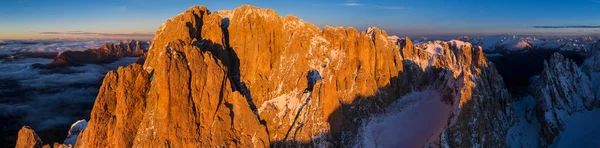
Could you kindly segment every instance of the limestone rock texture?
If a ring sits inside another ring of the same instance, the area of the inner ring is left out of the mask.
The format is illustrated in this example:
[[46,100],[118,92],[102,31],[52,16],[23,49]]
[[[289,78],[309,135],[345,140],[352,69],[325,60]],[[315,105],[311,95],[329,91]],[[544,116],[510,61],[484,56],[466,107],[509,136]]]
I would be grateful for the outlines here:
[[134,138],[137,131],[146,107],[147,102],[146,98],[150,83],[150,74],[143,70],[142,66],[138,64],[133,64],[126,67],[121,67],[116,71],[107,72],[92,111],[91,116],[86,128],[78,136],[75,146],[92,147],[126,146],[131,147]]
[[39,68],[54,68],[72,66],[76,66],[88,64],[102,64],[111,63],[123,57],[141,57],[146,53],[150,43],[141,41],[131,40],[127,40],[117,43],[107,43],[103,45],[97,49],[90,49],[83,51],[66,51],[59,54],[53,59],[55,60],[48,64],[35,64],[32,66]]
[[43,146],[43,142],[42,141],[37,135],[34,130],[27,126],[23,126],[25,127],[22,127],[18,134],[18,139],[15,147],[18,148],[40,148]]
[[539,142],[540,146],[546,147],[550,144],[552,144],[555,139],[565,128],[567,117],[574,113],[593,109],[600,106],[600,99],[596,98],[589,76],[583,72],[573,61],[564,57],[558,53],[552,55],[549,61],[544,61],[544,69],[538,80],[533,85],[535,91],[535,95],[537,99],[537,110],[538,120],[542,123],[541,137]]
[[[511,119],[511,108],[506,105],[510,97],[493,64],[486,61],[481,48],[461,41],[433,42],[423,45],[415,45],[408,39],[390,39],[385,31],[374,27],[361,32],[351,27],[318,27],[293,16],[280,17],[274,10],[245,6],[230,10],[212,12],[203,6],[195,6],[167,21],[158,29],[142,65],[134,64],[108,73],[97,97],[88,126],[79,136],[76,147],[292,147],[296,146],[317,147],[351,146],[358,127],[370,115],[379,112],[402,96],[414,90],[433,88],[443,93],[445,102],[454,107],[452,115],[443,134],[437,135],[441,140],[434,144],[441,147],[504,147],[504,138]],[[435,46],[433,52],[428,52],[429,46]]]

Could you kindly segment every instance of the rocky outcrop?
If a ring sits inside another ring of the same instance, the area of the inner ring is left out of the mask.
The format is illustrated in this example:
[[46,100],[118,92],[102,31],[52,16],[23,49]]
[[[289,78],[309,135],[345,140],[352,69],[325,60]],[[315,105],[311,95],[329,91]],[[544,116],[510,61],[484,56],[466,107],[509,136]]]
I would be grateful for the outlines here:
[[147,95],[151,79],[151,75],[142,69],[141,65],[135,64],[125,67],[121,67],[116,71],[109,72],[105,77],[92,111],[89,123],[85,130],[80,134],[75,145],[78,147],[98,147],[117,146],[131,147],[136,133],[138,132],[138,128],[147,105]]
[[86,120],[79,120],[72,124],[72,125],[68,133],[67,137],[64,141],[63,144],[66,145],[74,146],[81,132],[84,131],[88,124]]
[[481,49],[460,41],[442,42],[432,42],[433,51],[426,49],[430,45],[414,46],[409,39],[390,41],[386,32],[374,27],[364,32],[360,32],[353,28],[333,27],[328,26],[323,29],[292,16],[280,17],[274,10],[245,6],[229,11],[210,12],[205,6],[195,6],[163,24],[156,33],[143,66],[135,64],[107,74],[93,109],[89,124],[76,143],[76,147],[253,147],[306,146],[351,146],[353,135],[362,121],[371,115],[379,112],[402,96],[414,90],[433,88],[443,92],[445,101],[455,107],[444,134],[436,135],[443,138],[435,145],[458,147],[503,147],[503,139],[510,117],[510,108],[505,105],[509,95],[503,87],[502,79],[496,72],[493,64],[487,62]]
[[600,100],[595,97],[590,80],[589,76],[582,72],[578,66],[572,60],[564,58],[561,54],[555,53],[548,62],[544,61],[544,70],[533,86],[537,100],[537,111],[538,119],[542,124],[540,146],[547,146],[553,143],[554,139],[564,130],[564,125],[567,123],[566,118],[574,113],[586,110],[590,110],[600,105]]
[[[417,53],[412,56],[406,55],[404,59],[413,62],[423,69],[424,74],[414,73],[410,68],[405,68],[405,78],[410,80],[409,85],[420,84],[419,87],[432,87],[442,94],[442,99],[452,105],[454,109],[448,121],[448,126],[440,136],[440,141],[425,145],[437,145],[445,147],[476,147],[480,146],[489,147],[505,147],[505,139],[495,137],[504,137],[512,119],[512,110],[507,104],[510,99],[510,95],[504,87],[503,79],[497,72],[493,63],[488,63],[481,47],[474,47],[470,44],[462,41],[454,40],[447,42],[437,41],[416,45],[416,49],[403,48],[403,54],[408,53]],[[404,45],[411,45],[406,38]]]
[[43,142],[31,128],[27,126],[23,126],[19,132],[18,135],[18,139],[15,147],[18,148],[40,148],[43,146]]
[[78,66],[88,64],[102,64],[111,63],[123,57],[139,57],[144,55],[150,43],[132,40],[130,41],[124,41],[116,44],[110,43],[105,44],[101,47],[97,49],[90,49],[83,51],[66,51],[59,54],[51,63],[47,64],[38,64],[31,65],[38,68],[52,68],[74,66]]
[[[19,132],[16,147],[19,148],[50,148],[51,146],[50,144],[43,145],[43,142],[31,128],[27,126],[24,126]],[[69,131],[69,135],[67,137],[64,142],[64,144],[56,143],[56,142],[52,145],[52,147],[57,148],[66,148],[73,147],[78,138],[78,135],[86,128],[87,124],[88,123],[84,120],[79,120],[72,125]]]

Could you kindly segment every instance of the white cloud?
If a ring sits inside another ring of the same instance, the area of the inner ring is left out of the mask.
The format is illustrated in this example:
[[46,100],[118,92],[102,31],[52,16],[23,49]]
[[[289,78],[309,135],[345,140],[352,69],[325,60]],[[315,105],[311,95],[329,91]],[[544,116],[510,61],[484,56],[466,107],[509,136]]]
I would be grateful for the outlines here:
[[379,9],[390,10],[406,10],[410,9],[409,7],[395,6],[387,6],[371,4],[358,3],[356,0],[349,0],[342,4],[341,5],[349,7],[367,7]]
[[116,8],[117,10],[122,12],[127,10],[127,6],[119,6]]
[[372,6],[380,9],[393,10],[406,10],[411,9],[407,7],[395,6],[384,6],[374,5]]
[[354,7],[359,6],[363,6],[366,4],[354,3],[349,2],[347,3],[342,4],[345,6]]

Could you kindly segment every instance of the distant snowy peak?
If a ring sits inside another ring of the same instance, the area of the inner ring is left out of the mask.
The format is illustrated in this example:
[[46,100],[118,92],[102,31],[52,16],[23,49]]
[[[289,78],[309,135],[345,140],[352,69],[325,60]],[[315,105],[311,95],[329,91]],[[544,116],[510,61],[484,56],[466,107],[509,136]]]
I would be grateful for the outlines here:
[[433,55],[438,55],[444,49],[454,49],[471,48],[472,46],[472,44],[470,43],[458,40],[443,41],[437,40],[436,41],[432,41],[426,42],[416,43],[415,46],[420,49],[422,49]]
[[544,38],[524,37],[513,35],[504,34],[504,35],[489,36],[480,38],[472,39],[468,37],[460,37],[459,40],[468,41],[473,44],[483,47],[484,51],[488,52],[511,51],[517,51],[526,49],[530,49],[537,50],[535,49],[551,50],[556,49],[564,51],[583,51],[591,49],[590,45],[595,42],[592,37],[572,38],[567,37],[559,38]]
[[492,36],[476,39],[471,39],[470,41],[472,44],[482,46],[482,48],[486,51],[492,51],[500,49],[512,51],[521,50],[532,46],[527,42],[521,38],[518,37],[514,35],[498,35],[496,36]]

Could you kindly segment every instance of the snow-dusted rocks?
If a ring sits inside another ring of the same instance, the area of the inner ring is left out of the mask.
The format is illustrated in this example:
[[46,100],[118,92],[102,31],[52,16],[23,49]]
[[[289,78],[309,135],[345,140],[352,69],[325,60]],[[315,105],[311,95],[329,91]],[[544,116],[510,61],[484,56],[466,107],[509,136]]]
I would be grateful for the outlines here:
[[[43,145],[42,141],[33,130],[28,126],[24,126],[19,132],[16,147],[19,148],[42,148],[42,146],[45,148],[50,148],[50,144]],[[72,125],[69,131],[68,130],[69,133],[63,144],[57,143],[55,142],[52,146],[55,148],[70,148],[75,146],[75,142],[76,142],[80,133],[85,130],[87,124],[86,120],[79,120],[72,124]]]
[[[406,59],[415,61],[424,60],[429,62],[414,62],[417,63],[428,63],[424,70],[429,78],[434,77],[426,86],[435,88],[442,94],[443,98],[451,102],[453,108],[452,113],[448,121],[448,126],[440,136],[440,141],[433,142],[434,145],[448,146],[453,147],[476,147],[480,146],[487,147],[504,147],[505,139],[500,137],[504,137],[512,119],[512,110],[507,104],[510,96],[504,86],[502,78],[498,74],[493,63],[488,63],[481,47],[474,47],[469,43],[464,42],[457,40],[446,42],[436,41],[428,44],[438,45],[442,47],[437,54],[428,59]],[[422,46],[416,45],[418,49],[424,50],[432,45]]]
[[69,145],[74,146],[76,142],[78,137],[83,130],[87,127],[88,122],[85,120],[79,120],[72,124],[72,125],[69,131],[69,133],[67,137],[63,143],[65,145]]
[[472,39],[471,42],[472,43],[479,46],[482,46],[484,50],[489,52],[503,50],[511,51],[515,51],[522,50],[531,46],[530,44],[523,39],[517,36],[513,35],[498,35],[496,36],[490,36],[478,39]]
[[[413,46],[409,38],[399,40],[397,44],[401,46],[401,53],[404,58],[403,85],[417,91],[427,88],[439,92],[445,102],[451,104],[452,108],[451,115],[445,125],[444,132],[435,134],[430,137],[424,137],[428,140],[418,145],[461,147],[492,146],[504,147],[504,138],[496,138],[505,136],[512,119],[511,109],[507,104],[510,96],[504,87],[502,79],[496,71],[493,63],[488,63],[481,47],[474,47],[469,43],[457,40],[447,41],[433,41]],[[368,140],[377,141],[377,139],[368,138]]]
[[533,85],[535,92],[535,96],[537,100],[538,120],[540,120],[542,127],[541,133],[540,146],[546,146],[553,143],[554,139],[564,130],[564,126],[568,121],[564,120],[566,118],[574,113],[586,110],[590,110],[600,105],[600,101],[595,96],[589,76],[582,72],[576,64],[572,60],[564,58],[561,54],[555,53],[548,62],[544,62],[544,69],[539,78]]

